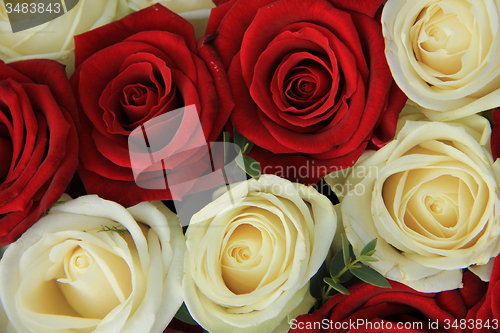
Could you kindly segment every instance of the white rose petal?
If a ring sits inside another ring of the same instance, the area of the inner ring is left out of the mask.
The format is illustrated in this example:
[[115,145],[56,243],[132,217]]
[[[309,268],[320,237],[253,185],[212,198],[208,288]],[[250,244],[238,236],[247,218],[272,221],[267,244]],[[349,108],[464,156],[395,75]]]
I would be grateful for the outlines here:
[[[422,292],[435,292],[461,287],[462,269],[472,266],[471,270],[480,274],[482,279],[489,279],[487,269],[481,269],[480,265],[485,265],[500,252],[498,237],[500,233],[500,200],[487,138],[491,132],[488,121],[481,116],[472,116],[450,123],[423,121],[421,116],[405,110],[402,114],[396,139],[354,166],[344,182],[352,184],[341,201],[342,218],[346,233],[356,254],[372,239],[378,238],[377,250],[374,255],[379,261],[368,264],[389,279],[396,280]],[[331,175],[324,179],[335,187],[336,175]]]
[[245,198],[233,207],[227,192],[193,216],[186,234],[187,251],[185,257],[184,295],[186,304],[193,318],[209,332],[270,332],[277,328],[302,303],[300,310],[311,305],[308,291],[310,278],[316,273],[326,257],[336,230],[336,214],[330,201],[312,188],[290,182],[271,175],[262,175],[258,181],[253,179],[238,185],[231,192],[233,198]]
[[125,0],[79,0],[77,5],[67,13],[41,25],[25,30],[13,33],[10,24],[5,7],[0,4],[0,59],[9,62],[29,59],[44,58],[56,60],[65,65],[68,76],[74,72],[74,44],[73,37],[77,35],[122,18],[131,12],[127,6]]
[[181,284],[185,246],[184,237],[177,217],[160,202],[144,202],[133,207],[126,209],[116,203],[101,199],[96,196],[85,196],[51,208],[49,213],[24,233],[20,239],[9,246],[0,263],[0,297],[11,328],[18,332],[52,332],[56,330],[70,330],[76,332],[102,332],[111,333],[162,332],[171,320],[182,303]]
[[395,81],[411,100],[418,104],[427,117],[433,120],[453,120],[499,106],[500,88],[500,58],[497,54],[500,50],[500,3],[496,0],[388,0],[382,14],[383,32],[386,43],[386,56]]

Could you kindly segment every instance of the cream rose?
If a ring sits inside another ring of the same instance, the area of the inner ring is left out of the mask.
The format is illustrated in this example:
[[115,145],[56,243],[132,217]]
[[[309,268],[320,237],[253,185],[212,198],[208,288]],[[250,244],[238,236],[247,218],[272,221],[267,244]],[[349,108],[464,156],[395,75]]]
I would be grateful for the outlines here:
[[130,13],[125,0],[79,0],[77,5],[65,14],[53,20],[32,28],[14,33],[12,32],[6,9],[2,2],[0,6],[0,59],[9,62],[28,59],[43,58],[57,60],[65,65],[68,76],[74,72],[74,36],[121,18]]
[[[232,199],[226,193],[205,207],[192,218],[186,234],[185,274],[183,279],[185,303],[192,317],[204,328],[210,332],[272,332],[295,309],[300,305],[303,313],[307,313],[313,302],[308,292],[309,280],[317,271],[325,259],[336,230],[336,216],[331,202],[313,188],[291,182],[272,175],[262,175],[258,181],[253,179],[237,185],[232,191]],[[246,197],[233,207],[230,201],[237,202],[241,197]]]
[[205,33],[211,9],[215,6],[212,0],[127,0],[127,4],[131,10],[136,11],[150,6],[156,3],[160,4],[183,17],[193,25],[195,33],[197,39],[201,38]]
[[162,332],[183,302],[181,288],[185,242],[181,227],[176,215],[171,212],[160,202],[144,202],[126,209],[116,203],[93,196],[84,196],[50,209],[49,213],[23,234],[19,240],[9,246],[0,262],[0,298],[9,321],[8,333],[43,332],[98,332],[113,333]]
[[496,0],[388,0],[382,14],[383,32],[386,43],[386,56],[395,81],[411,100],[421,106],[423,113],[432,120],[452,120],[471,115],[500,105],[500,59],[499,55],[500,39],[500,2]]
[[475,115],[450,123],[424,121],[421,114],[401,117],[397,138],[378,151],[368,153],[344,176],[341,170],[324,178],[335,189],[344,189],[341,206],[343,226],[356,254],[372,239],[378,238],[376,257],[380,261],[368,264],[389,279],[399,281],[421,292],[436,292],[461,287],[462,269],[468,267],[486,281],[490,277],[486,264],[500,252],[499,233],[500,202],[497,182],[500,162],[494,164],[490,153],[487,149],[491,130],[488,122],[485,118]]

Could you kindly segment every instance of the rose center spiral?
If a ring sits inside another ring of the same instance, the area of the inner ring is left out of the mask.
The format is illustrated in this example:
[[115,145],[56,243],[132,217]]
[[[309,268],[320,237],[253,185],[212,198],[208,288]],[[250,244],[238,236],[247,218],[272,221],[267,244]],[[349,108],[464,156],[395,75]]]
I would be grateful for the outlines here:
[[459,72],[463,66],[463,57],[470,46],[473,35],[475,21],[473,16],[470,12],[470,4],[463,1],[457,1],[451,10],[448,1],[439,1],[425,8],[420,13],[410,31],[410,38],[413,42],[413,50],[418,61],[439,72],[446,75],[451,75]]

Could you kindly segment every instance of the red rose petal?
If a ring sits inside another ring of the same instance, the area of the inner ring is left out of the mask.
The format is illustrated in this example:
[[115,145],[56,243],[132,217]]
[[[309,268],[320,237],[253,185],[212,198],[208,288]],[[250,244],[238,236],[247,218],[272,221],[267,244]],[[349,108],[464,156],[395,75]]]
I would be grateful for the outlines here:
[[180,36],[185,42],[189,49],[194,53],[196,46],[192,24],[163,6],[155,4],[122,19],[92,30],[88,32],[75,36],[75,67],[77,68],[86,60],[97,52],[122,41],[131,36],[143,31],[150,33],[153,31],[168,31],[173,34]]
[[336,7],[348,10],[356,11],[367,15],[371,17],[375,17],[375,15],[379,9],[383,4],[384,0],[331,0]]

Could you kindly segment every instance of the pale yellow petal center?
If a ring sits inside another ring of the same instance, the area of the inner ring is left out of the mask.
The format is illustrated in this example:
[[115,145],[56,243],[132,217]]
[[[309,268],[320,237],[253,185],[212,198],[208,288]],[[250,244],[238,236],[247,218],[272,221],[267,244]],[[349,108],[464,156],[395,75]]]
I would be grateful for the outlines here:
[[419,15],[410,32],[410,38],[413,42],[413,50],[418,61],[438,72],[447,75],[451,75],[459,72],[463,66],[463,57],[469,48],[472,39],[475,19],[470,12],[470,5],[461,0],[456,0],[459,5],[451,7],[455,12],[451,11],[448,5],[448,1],[440,1],[424,8]]
[[82,317],[102,319],[112,310],[128,298],[132,290],[130,269],[123,259],[101,248],[80,242],[76,240],[68,240],[52,248],[50,259],[54,264],[49,270],[46,279],[55,279],[62,293],[71,307]]

